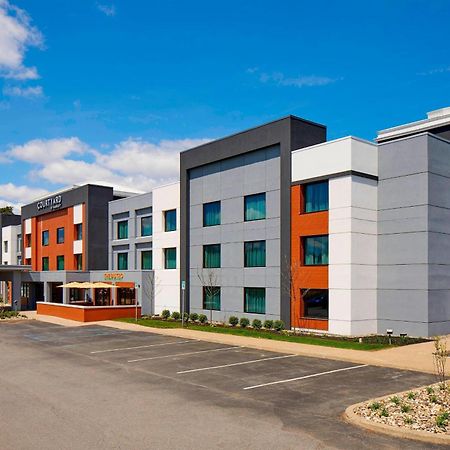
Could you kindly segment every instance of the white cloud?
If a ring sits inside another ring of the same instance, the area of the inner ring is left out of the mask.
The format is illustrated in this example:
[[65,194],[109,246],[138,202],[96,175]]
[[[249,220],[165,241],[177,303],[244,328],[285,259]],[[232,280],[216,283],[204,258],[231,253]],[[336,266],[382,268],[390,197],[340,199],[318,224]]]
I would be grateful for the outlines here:
[[448,67],[443,67],[437,68],[422,72],[421,72],[417,74],[423,76],[434,75],[439,74],[446,73],[450,72],[450,66],[446,66]]
[[70,137],[72,138],[50,139],[37,139],[29,141],[23,145],[13,146],[6,152],[6,156],[23,161],[45,165],[49,162],[61,159],[72,154],[84,154],[89,150],[89,146],[76,137]]
[[[136,138],[130,138],[120,142],[108,150],[103,147],[101,151],[93,149],[77,137],[52,139],[47,140],[37,139],[10,148],[0,156],[11,160],[22,161],[32,164],[29,176],[35,180],[40,179],[55,185],[55,189],[73,184],[93,183],[114,185],[126,190],[147,192],[157,185],[165,184],[179,179],[179,152],[206,143],[210,139],[195,139],[163,140],[157,143],[152,143]],[[10,194],[6,195],[0,190],[0,199],[13,200]]]
[[306,76],[290,77],[286,77],[283,73],[279,72],[275,72],[271,74],[263,73],[260,76],[260,81],[264,83],[272,82],[280,86],[292,86],[300,88],[303,87],[324,86],[333,83],[341,79],[334,79],[329,77],[312,75]]
[[42,48],[43,44],[43,36],[37,28],[31,25],[31,19],[25,11],[13,5],[7,0],[0,0],[0,77],[22,80],[35,79],[39,77],[36,67],[26,67],[24,64],[25,53],[29,47],[35,47]]
[[111,4],[111,5],[97,3],[96,5],[98,10],[107,16],[115,16],[116,14],[116,10],[115,5]]
[[27,87],[9,86],[5,86],[3,90],[4,95],[11,96],[30,98],[42,97],[43,93],[42,86]]
[[12,203],[18,204],[18,205],[27,203],[38,197],[46,195],[48,192],[47,190],[40,188],[34,188],[23,185],[16,185],[12,183],[8,183],[4,184],[0,184],[0,197],[4,202],[9,204]]

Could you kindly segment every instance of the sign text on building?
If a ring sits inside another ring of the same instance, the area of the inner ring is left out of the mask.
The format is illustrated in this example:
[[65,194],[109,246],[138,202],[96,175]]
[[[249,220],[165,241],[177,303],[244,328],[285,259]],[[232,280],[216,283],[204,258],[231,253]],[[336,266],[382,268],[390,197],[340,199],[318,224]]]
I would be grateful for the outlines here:
[[113,281],[122,280],[124,277],[124,273],[116,272],[112,273],[105,273],[104,275],[104,279],[109,281]]
[[55,195],[57,196],[47,198],[47,199],[37,202],[37,210],[40,211],[46,209],[51,209],[51,210],[60,208],[62,204],[62,196],[60,195]]

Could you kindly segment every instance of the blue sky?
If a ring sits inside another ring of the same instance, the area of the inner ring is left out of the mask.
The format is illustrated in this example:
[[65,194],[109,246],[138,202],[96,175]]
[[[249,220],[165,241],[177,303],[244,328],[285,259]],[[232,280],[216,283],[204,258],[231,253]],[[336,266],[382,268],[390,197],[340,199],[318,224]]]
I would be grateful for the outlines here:
[[131,0],[98,1],[84,0],[0,0],[0,203],[19,205],[37,196],[69,184],[90,181],[104,181],[143,190],[150,189],[152,185],[176,179],[178,152],[182,149],[287,115],[292,114],[327,125],[329,140],[351,134],[373,140],[377,130],[425,117],[427,111],[450,105],[450,4],[449,0],[347,1],[308,2],[299,0],[279,3],[266,1],[188,2],[175,1],[155,2]]

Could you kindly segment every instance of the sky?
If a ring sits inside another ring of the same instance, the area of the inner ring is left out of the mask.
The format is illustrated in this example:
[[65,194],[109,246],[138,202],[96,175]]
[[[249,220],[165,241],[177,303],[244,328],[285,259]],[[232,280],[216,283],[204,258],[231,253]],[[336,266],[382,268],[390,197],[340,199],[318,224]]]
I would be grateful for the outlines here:
[[221,1],[76,0],[0,0],[0,206],[13,205],[16,209],[36,198],[69,185],[91,182],[107,183],[142,192],[178,179],[178,155],[180,151],[291,114],[326,125],[329,139],[352,135],[371,140],[375,138],[377,130],[425,118],[426,112],[450,105],[450,0],[306,1]]

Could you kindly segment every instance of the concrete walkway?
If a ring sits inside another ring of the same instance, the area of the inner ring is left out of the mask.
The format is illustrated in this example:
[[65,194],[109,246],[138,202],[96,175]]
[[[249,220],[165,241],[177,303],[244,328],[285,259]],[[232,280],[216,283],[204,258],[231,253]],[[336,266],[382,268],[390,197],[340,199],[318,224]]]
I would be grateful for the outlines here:
[[[25,312],[29,318],[69,327],[78,326],[100,325],[125,330],[147,332],[178,337],[232,345],[238,345],[261,350],[338,360],[347,361],[360,364],[364,364],[430,373],[434,373],[434,367],[432,354],[434,350],[434,342],[429,342],[375,351],[367,351],[344,349],[264,339],[198,331],[187,329],[160,329],[147,327],[134,324],[112,321],[82,323],[54,317],[38,315],[34,312]],[[450,349],[450,336],[446,336],[447,347]]]

